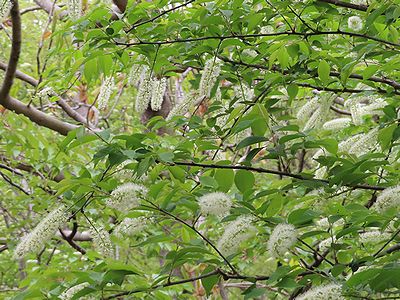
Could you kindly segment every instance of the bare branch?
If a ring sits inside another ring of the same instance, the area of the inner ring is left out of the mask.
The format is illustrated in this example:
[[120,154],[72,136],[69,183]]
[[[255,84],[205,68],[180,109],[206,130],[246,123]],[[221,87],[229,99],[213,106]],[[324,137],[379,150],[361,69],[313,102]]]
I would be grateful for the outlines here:
[[316,0],[319,2],[327,3],[342,7],[347,8],[353,9],[361,11],[366,11],[368,10],[368,6],[363,4],[354,4],[350,2],[346,2],[335,0]]

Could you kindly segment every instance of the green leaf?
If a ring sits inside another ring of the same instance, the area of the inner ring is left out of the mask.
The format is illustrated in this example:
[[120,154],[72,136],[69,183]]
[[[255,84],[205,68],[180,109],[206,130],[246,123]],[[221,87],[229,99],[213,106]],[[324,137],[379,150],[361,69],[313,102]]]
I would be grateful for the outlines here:
[[87,61],[86,62],[84,66],[84,74],[87,81],[90,82],[95,78],[99,77],[98,76],[97,59],[91,59]]
[[164,152],[162,153],[158,153],[158,156],[161,161],[166,162],[173,162],[174,157],[174,153],[170,152]]
[[[218,274],[210,276],[209,276],[202,279],[201,280],[203,286],[206,292],[207,296],[211,295],[213,287],[217,284],[220,278],[220,275]],[[203,275],[210,273],[214,271],[214,268],[210,266],[206,268],[205,268],[202,274]]]
[[204,175],[200,177],[200,183],[204,186],[210,187],[216,189],[218,187],[218,183],[217,182],[214,178],[209,176],[204,176]]
[[378,139],[379,143],[381,146],[383,151],[388,150],[392,142],[393,134],[395,130],[398,126],[397,124],[393,124],[388,127],[386,127],[380,130],[378,134]]
[[329,77],[330,71],[330,67],[328,63],[324,60],[321,60],[318,66],[318,75],[322,82],[326,85],[328,84],[330,80],[330,75]]
[[237,150],[239,150],[243,148],[253,144],[262,142],[270,140],[268,138],[261,136],[249,136],[251,137],[247,137],[240,142],[237,146]]
[[252,172],[251,172],[247,170],[238,170],[236,173],[234,181],[237,188],[243,193],[253,188],[255,182],[255,178]]
[[215,173],[214,177],[218,184],[218,189],[224,192],[228,192],[232,186],[234,181],[234,177],[235,175],[234,171],[230,169],[217,169]]
[[288,219],[288,223],[298,226],[307,224],[311,223],[313,219],[317,217],[317,213],[309,209],[297,209],[299,210],[295,210],[289,214]]
[[379,68],[379,66],[377,65],[371,65],[367,67],[366,67],[362,73],[363,77],[363,80],[367,80],[368,79],[373,75],[374,75]]

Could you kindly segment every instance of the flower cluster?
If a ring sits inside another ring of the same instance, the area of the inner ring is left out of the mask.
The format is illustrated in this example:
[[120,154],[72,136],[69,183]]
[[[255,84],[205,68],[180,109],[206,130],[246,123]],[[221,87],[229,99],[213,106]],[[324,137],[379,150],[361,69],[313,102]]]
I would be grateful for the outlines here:
[[383,113],[382,108],[384,108],[387,104],[385,100],[381,98],[375,99],[374,99],[373,103],[366,105],[358,102],[362,99],[358,97],[356,97],[348,99],[345,103],[345,107],[348,108],[351,114],[354,124],[359,125],[363,123],[363,117],[367,115],[375,114],[376,115],[380,115]]
[[199,96],[204,96],[208,98],[210,97],[211,91],[217,80],[219,76],[221,68],[221,64],[219,60],[220,59],[214,58],[206,61],[205,65],[200,82],[199,89]]
[[275,30],[274,29],[271,25],[266,25],[268,26],[263,26],[260,31],[261,34],[270,34],[274,33]]
[[140,74],[143,67],[143,65],[138,64],[134,64],[131,69],[128,76],[128,80],[127,80],[129,85],[132,86],[136,86],[138,83],[140,78],[141,77],[137,75]]
[[94,247],[98,253],[102,254],[105,257],[113,257],[114,255],[114,251],[110,236],[108,232],[104,227],[100,226],[97,226],[90,229],[90,232],[92,236],[93,242]]
[[151,88],[152,90],[152,83],[151,74],[150,70],[148,66],[144,66],[141,71],[136,99],[135,106],[136,111],[140,114],[144,112],[148,107],[149,103],[151,99],[152,93]]
[[143,231],[143,229],[147,227],[149,220],[147,217],[141,216],[142,217],[132,218],[125,218],[121,223],[116,226],[113,233],[118,237],[127,236],[133,236],[138,233],[142,231]]
[[113,76],[108,76],[104,78],[100,89],[100,94],[99,92],[97,103],[98,101],[98,108],[101,109],[105,109],[107,106],[109,102],[112,93],[115,87],[114,80]]
[[371,230],[373,231],[369,231],[362,233],[361,232],[359,236],[360,238],[360,242],[364,244],[369,244],[367,243],[376,244],[386,240],[389,240],[391,236],[391,234],[387,232],[382,232],[378,230]]
[[4,19],[7,18],[10,12],[12,5],[11,0],[0,0],[0,25]]
[[385,189],[385,190],[381,192],[373,206],[373,209],[379,212],[383,212],[391,208],[398,208],[400,205],[400,185],[398,185],[393,187]]
[[343,219],[340,219],[332,223],[330,223],[328,218],[326,217],[317,221],[317,225],[318,225],[320,229],[324,230],[330,228],[332,226],[343,226],[345,223]]
[[298,233],[296,229],[293,225],[289,224],[278,224],[274,229],[272,233],[268,242],[268,249],[271,256],[277,258],[280,256],[282,256],[293,247],[297,240]]
[[361,134],[358,139],[354,142],[352,146],[349,148],[348,153],[351,154],[355,155],[360,156],[367,153],[368,151],[377,146],[378,146],[378,140],[377,142],[378,134],[378,128],[375,128],[365,134]]
[[173,107],[168,115],[167,120],[171,120],[174,116],[182,115],[186,113],[190,106],[194,103],[196,103],[199,98],[193,93],[188,94],[190,95],[186,95],[181,103],[177,104]]
[[360,17],[356,16],[352,16],[348,18],[348,27],[353,30],[356,31],[361,31],[363,27],[363,23]]
[[86,282],[73,286],[65,291],[58,297],[62,300],[69,300],[73,298],[75,294],[76,294],[82,290],[90,285],[88,282]]
[[60,226],[68,220],[68,216],[64,206],[60,206],[52,211],[28,234],[22,238],[20,242],[17,246],[14,253],[15,258],[22,257],[31,252],[36,253],[41,250],[44,244],[52,238]]
[[152,85],[153,85],[152,89],[151,100],[150,102],[152,110],[156,111],[160,111],[163,102],[164,96],[166,90],[167,82],[166,78],[161,78],[160,80],[156,79],[153,80]]
[[229,196],[224,193],[220,192],[207,193],[209,194],[204,195],[198,199],[198,203],[200,207],[200,210],[203,215],[214,215],[219,218],[223,218],[228,214],[230,209],[232,205],[232,202]]
[[132,66],[128,75],[128,84],[132,86],[136,86],[139,83],[140,79],[143,69],[148,68],[148,67],[142,64],[142,63],[146,61],[146,58],[142,55],[138,55],[136,61],[141,63],[134,63]]
[[254,90],[246,85],[247,84],[243,84],[235,86],[234,87],[234,94],[235,96],[238,100],[238,102],[247,101],[251,101],[254,97]]
[[76,20],[80,18],[82,13],[82,0],[68,0],[68,7],[69,15],[72,20]]
[[341,152],[348,152],[353,145],[361,136],[360,134],[357,134],[343,141],[341,141],[338,145],[338,151]]
[[332,101],[330,97],[328,96],[324,96],[319,99],[318,106],[312,114],[308,119],[308,120],[304,126],[304,130],[309,130],[323,124],[325,119],[328,114],[329,109]]
[[242,55],[252,57],[250,58],[255,58],[258,54],[255,50],[251,49],[246,49],[242,51]]
[[331,248],[332,243],[336,242],[336,240],[334,238],[330,237],[326,239],[321,241],[318,246],[320,251],[323,253]]
[[116,209],[120,211],[126,211],[130,209],[139,205],[140,197],[144,197],[147,192],[147,188],[142,185],[133,183],[126,183],[121,185],[112,191],[110,198],[106,200],[106,205],[112,208]]
[[50,97],[55,95],[55,94],[54,90],[50,87],[46,87],[37,92],[38,99],[39,98],[44,101],[48,101]]
[[251,224],[253,220],[253,216],[246,215],[245,216],[241,216],[234,221],[230,222],[225,228],[225,230],[223,234],[218,242],[217,247],[223,254],[228,255],[234,254],[237,250],[241,243],[246,240],[251,236],[251,231],[255,228]]
[[313,97],[312,99],[305,104],[297,111],[296,118],[299,120],[303,121],[307,119],[310,115],[313,112],[317,109],[319,105],[318,101],[318,97]]
[[323,124],[323,128],[329,130],[337,130],[349,127],[352,122],[352,119],[348,118],[336,118]]
[[127,159],[129,160],[126,160],[119,165],[118,168],[116,172],[117,178],[123,181],[126,181],[131,179],[134,175],[134,171],[131,169],[125,169],[125,167],[129,164],[133,163],[133,160]]
[[331,284],[322,285],[311,289],[305,293],[296,298],[296,300],[344,300],[345,298],[341,295],[342,293],[342,289],[340,285],[333,283],[329,283]]

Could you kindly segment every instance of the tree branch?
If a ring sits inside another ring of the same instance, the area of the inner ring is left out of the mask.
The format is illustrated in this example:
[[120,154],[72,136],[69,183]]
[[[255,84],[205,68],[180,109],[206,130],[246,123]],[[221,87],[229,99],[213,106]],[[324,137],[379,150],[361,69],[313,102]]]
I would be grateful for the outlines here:
[[[14,78],[17,72],[17,66],[21,49],[21,21],[19,11],[18,0],[13,1],[13,6],[10,13],[13,26],[12,27],[12,43],[10,57],[7,66],[2,86],[0,90],[0,104],[6,108],[18,114],[22,114],[24,115],[34,122],[40,125],[56,131],[64,135],[65,135],[70,131],[77,128],[77,126],[63,122],[40,111],[35,108],[27,106],[21,102],[8,95],[13,84]],[[30,80],[32,84],[34,82]]]
[[112,295],[103,299],[112,299],[127,295],[154,290],[156,289],[163,288],[195,281],[207,278],[213,276],[218,275],[222,276],[225,280],[232,279],[240,279],[254,282],[259,281],[263,281],[269,279],[269,276],[248,276],[236,274],[229,274],[219,269],[214,270],[214,271],[194,277],[177,281],[172,281],[162,284],[155,285],[146,289],[137,289],[129,291],[125,291],[118,294]]
[[136,28],[145,24],[150,23],[161,17],[166,14],[170,12],[178,9],[185,6],[189,5],[189,4],[194,2],[196,0],[191,0],[182,4],[167,10],[152,18],[145,21],[143,21],[133,25],[130,29],[126,31],[128,33],[135,29]]
[[14,77],[16,72],[21,50],[21,21],[20,17],[19,10],[18,0],[14,0],[12,3],[12,7],[10,13],[11,18],[12,22],[12,42],[9,61],[5,74],[2,86],[0,90],[0,104],[6,106],[7,101],[9,93],[13,84]]
[[350,2],[346,2],[335,0],[317,0],[317,2],[320,2],[327,3],[342,7],[347,8],[353,9],[361,11],[366,11],[368,10],[368,6],[363,4],[354,4]]
[[115,42],[116,45],[130,46],[143,45],[160,45],[180,43],[195,42],[207,40],[219,40],[221,41],[229,39],[245,39],[263,37],[273,37],[285,35],[290,36],[298,36],[302,37],[306,39],[311,36],[328,35],[341,35],[353,37],[358,37],[374,41],[391,46],[400,48],[400,44],[375,37],[359,33],[343,31],[338,30],[336,31],[326,31],[306,32],[286,31],[284,32],[251,34],[241,35],[234,34],[225,36],[206,36],[193,38],[181,39],[170,40],[156,41],[141,41],[128,43],[122,42]]
[[[287,172],[267,169],[238,165],[223,165],[207,164],[191,162],[174,162],[169,164],[173,166],[175,165],[179,165],[196,167],[216,169],[225,169],[242,170],[246,170],[260,173],[264,173],[282,176],[289,177],[297,179],[302,180],[314,181],[324,183],[329,183],[329,180],[321,179],[316,179],[311,177],[309,178],[299,174],[295,174]],[[344,184],[344,186],[348,186],[352,187],[356,189],[377,190],[377,191],[386,189],[384,187],[368,185],[356,184],[357,185]]]
[[[270,68],[265,65],[255,64],[251,64],[233,60],[229,58],[222,56],[217,57],[226,62],[230,63],[234,65],[240,65],[253,68],[272,71],[275,72],[279,72],[283,74],[289,74],[290,71],[281,70],[275,67]],[[385,84],[391,86],[395,89],[400,90],[400,83],[396,81],[391,79],[372,76],[367,80],[374,82]],[[364,80],[362,75],[352,73],[349,76],[349,78],[361,80]],[[323,89],[306,84],[297,84],[303,86],[310,87],[322,90],[333,91],[332,89],[326,88]],[[340,78],[340,72],[331,71],[329,75],[333,77],[336,77]],[[311,74],[316,74],[318,71],[309,69],[304,71],[304,73]],[[378,92],[382,93],[386,93],[386,91],[378,90]],[[400,94],[398,91],[395,91],[396,94]],[[353,92],[358,91],[357,89]],[[345,91],[347,90],[342,90]]]
[[32,121],[37,124],[53,130],[63,135],[67,135],[69,131],[76,129],[78,126],[61,121],[58,119],[48,115],[31,106],[28,106],[18,100],[8,96],[8,100],[5,104],[1,103],[4,107],[18,114],[22,114],[27,117]]
[[[61,10],[61,7],[57,5],[55,5],[53,1],[49,0],[34,0],[35,3],[48,13],[51,13],[53,10],[55,14],[56,15],[61,19],[66,18],[64,17],[68,16],[68,11],[66,10]],[[54,5],[54,9],[53,7]]]

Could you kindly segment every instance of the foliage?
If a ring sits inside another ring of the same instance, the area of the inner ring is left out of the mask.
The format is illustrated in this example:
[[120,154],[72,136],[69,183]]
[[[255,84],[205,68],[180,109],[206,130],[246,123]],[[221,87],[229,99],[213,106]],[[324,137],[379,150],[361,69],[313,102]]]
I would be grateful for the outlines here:
[[[158,0],[154,1],[128,1],[125,11],[99,1],[70,1],[65,9],[54,4],[52,15],[37,9],[22,15],[23,48],[10,95],[63,122],[80,125],[63,136],[52,126],[2,108],[0,131],[0,230],[0,296],[9,299],[114,299],[295,299],[373,299],[400,298],[399,234],[400,76],[399,1],[330,1],[192,0],[187,2]],[[47,233],[39,251],[15,259],[14,252],[22,237],[33,231],[49,212],[61,206],[69,217],[52,236]],[[12,21],[6,19],[0,29],[0,64],[9,60]],[[39,79],[35,86],[19,73]],[[32,5],[22,1],[20,12]],[[79,115],[68,113],[68,107]]]

